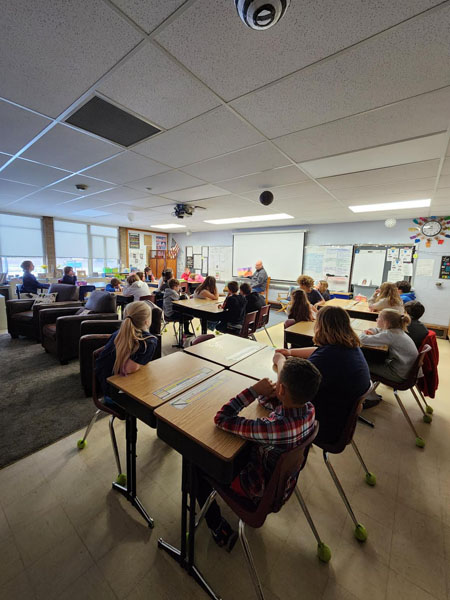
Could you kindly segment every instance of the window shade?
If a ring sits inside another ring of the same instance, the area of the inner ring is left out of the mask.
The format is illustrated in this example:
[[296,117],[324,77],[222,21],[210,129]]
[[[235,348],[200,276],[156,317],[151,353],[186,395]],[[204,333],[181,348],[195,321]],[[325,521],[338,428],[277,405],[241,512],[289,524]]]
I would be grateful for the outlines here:
[[43,257],[43,245],[41,227],[41,219],[39,218],[17,216],[15,215],[0,214],[0,255],[7,256],[20,256],[39,257]]

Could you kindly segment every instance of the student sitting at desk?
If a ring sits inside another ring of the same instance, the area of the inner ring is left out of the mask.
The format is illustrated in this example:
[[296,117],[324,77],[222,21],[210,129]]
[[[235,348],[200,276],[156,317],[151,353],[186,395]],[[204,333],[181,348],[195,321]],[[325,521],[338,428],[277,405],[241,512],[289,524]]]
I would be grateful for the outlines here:
[[134,301],[139,300],[143,296],[147,296],[151,295],[150,289],[146,283],[140,280],[137,273],[132,273],[127,279],[127,285],[123,289],[123,296],[133,296]]
[[203,283],[205,280],[205,278],[199,273],[191,273],[189,281],[195,283]]
[[428,334],[428,329],[419,319],[423,316],[425,309],[423,305],[418,301],[410,301],[405,303],[405,311],[411,317],[411,321],[407,329],[407,333],[414,342],[417,348],[420,349],[424,340]]
[[312,306],[323,305],[325,302],[322,296],[318,290],[314,289],[314,281],[312,277],[305,275],[300,275],[297,280],[299,286],[306,294],[308,299]]
[[265,305],[265,299],[260,293],[252,291],[251,285],[245,282],[240,285],[239,289],[241,294],[245,299],[245,312],[248,313],[258,311],[261,307]]
[[154,282],[155,280],[155,278],[152,272],[152,269],[148,266],[146,266],[144,270],[144,281],[148,283],[149,282]]
[[112,278],[109,283],[107,283],[105,287],[105,291],[110,292],[117,292],[122,291],[122,287],[118,278]]
[[106,404],[111,403],[109,386],[106,381],[110,376],[118,374],[124,376],[136,372],[141,366],[145,365],[151,361],[157,346],[157,338],[149,333],[152,315],[151,308],[146,302],[139,301],[130,303],[125,307],[123,320],[120,329],[112,334],[96,362],[95,370],[104,394],[104,400]]
[[173,302],[188,297],[185,295],[180,295],[180,282],[176,279],[173,278],[169,280],[168,285],[164,292],[163,301],[163,308],[165,319],[171,322],[182,322],[184,325],[184,332],[185,336],[194,335],[189,332],[189,324],[193,317],[189,318],[187,315],[183,315],[173,309]]
[[308,300],[306,293],[301,289],[292,292],[292,299],[290,307],[288,311],[288,319],[294,319],[296,323],[303,321],[314,321],[316,317],[317,310],[312,306]]
[[328,282],[325,280],[320,280],[316,288],[318,290],[322,297],[325,302],[329,301],[331,297],[329,292],[328,289]]
[[26,260],[21,263],[21,268],[23,269],[23,273],[22,284],[20,288],[20,293],[30,293],[37,294],[38,289],[46,289],[51,286],[48,284],[40,283],[37,279],[32,273],[34,269],[34,265],[31,260]]
[[188,281],[190,278],[191,273],[189,268],[187,266],[184,270],[183,274],[181,275],[181,279]]
[[59,283],[71,285],[76,285],[77,279],[71,266],[68,266],[64,267],[64,274]]
[[411,284],[405,280],[397,281],[395,285],[399,289],[400,297],[404,303],[415,300],[416,298],[415,292],[411,288]]
[[205,298],[213,300],[218,300],[219,296],[216,284],[216,279],[212,276],[207,276],[202,284],[195,289],[193,296],[195,298]]
[[339,307],[326,306],[318,311],[314,329],[313,343],[318,347],[287,349],[277,349],[274,358],[274,362],[280,361],[280,356],[295,356],[309,359],[321,372],[322,380],[318,393],[312,401],[316,411],[316,417],[320,424],[317,441],[332,443],[336,441],[345,425],[350,411],[356,399],[360,397],[370,386],[370,377],[368,365],[360,347],[360,340],[352,328],[348,314],[345,310]]
[[404,312],[404,307],[403,302],[400,297],[399,291],[395,283],[385,282],[381,284],[380,288],[376,290],[372,296],[368,301],[370,312],[376,312],[388,308],[394,309],[402,313]]
[[173,270],[170,268],[166,268],[168,269],[163,270],[162,275],[158,282],[158,285],[157,292],[164,292],[164,291],[168,286],[168,281],[173,278]]
[[224,313],[220,316],[220,320],[216,325],[217,330],[225,333],[229,329],[240,331],[246,312],[245,313],[246,302],[244,296],[238,293],[238,283],[235,281],[231,281],[227,285],[229,291],[224,303],[218,307],[224,309]]
[[[290,358],[278,370],[278,376],[276,385],[266,378],[256,383],[225,404],[215,416],[214,421],[219,428],[255,442],[251,448],[248,463],[235,478],[231,484],[232,490],[237,494],[247,498],[257,504],[264,493],[265,487],[274,470],[280,454],[298,446],[313,432],[315,423],[314,408],[311,402],[315,396],[319,387],[321,378],[319,371],[309,361],[297,358]],[[237,538],[237,534],[222,516],[217,502],[213,501],[205,515],[206,521],[215,541],[219,546],[231,551]],[[265,418],[247,419],[238,414],[256,399],[263,406],[271,411]],[[197,497],[202,507],[211,493],[211,486],[203,477],[199,469]],[[291,492],[297,481],[293,480],[289,482],[286,494]]]

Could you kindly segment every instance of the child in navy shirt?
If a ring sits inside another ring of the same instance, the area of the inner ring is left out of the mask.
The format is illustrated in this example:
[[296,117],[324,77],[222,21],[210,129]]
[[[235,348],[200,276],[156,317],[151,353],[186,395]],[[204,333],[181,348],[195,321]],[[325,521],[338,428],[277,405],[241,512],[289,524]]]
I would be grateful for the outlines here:
[[73,268],[69,266],[65,266],[67,267],[64,267],[64,274],[61,280],[60,281],[61,284],[75,285],[77,281],[77,277],[74,273]]

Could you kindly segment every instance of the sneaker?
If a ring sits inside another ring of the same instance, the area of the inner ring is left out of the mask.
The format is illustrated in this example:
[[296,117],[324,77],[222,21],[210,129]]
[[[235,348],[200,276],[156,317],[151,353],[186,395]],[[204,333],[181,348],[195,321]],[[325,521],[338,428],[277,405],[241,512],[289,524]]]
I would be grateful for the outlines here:
[[366,398],[363,403],[363,409],[368,409],[372,408],[376,406],[382,401],[382,397],[381,396],[377,394],[376,396],[378,397],[374,398]]
[[234,531],[226,520],[222,518],[221,522],[219,526],[216,530],[212,531],[212,536],[217,545],[224,548],[229,552],[233,549],[238,537],[238,533]]

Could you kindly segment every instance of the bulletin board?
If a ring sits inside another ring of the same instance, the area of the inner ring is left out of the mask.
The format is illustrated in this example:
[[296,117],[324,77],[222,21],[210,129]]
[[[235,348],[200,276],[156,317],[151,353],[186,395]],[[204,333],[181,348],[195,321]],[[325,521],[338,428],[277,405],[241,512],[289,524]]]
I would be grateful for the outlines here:
[[208,274],[213,276],[222,281],[228,281],[232,279],[232,260],[233,254],[231,246],[215,247],[210,245],[209,249],[208,264]]
[[351,270],[353,257],[353,245],[317,245],[315,246],[305,246],[302,272],[312,277],[316,282],[320,280],[327,280],[332,291],[349,292]]
[[406,244],[404,245],[394,244],[392,245],[363,245],[355,246],[354,256],[351,279],[351,283],[360,286],[377,287],[383,282],[388,281],[395,282],[401,280],[411,281],[413,270],[413,265],[415,250],[415,246]]

